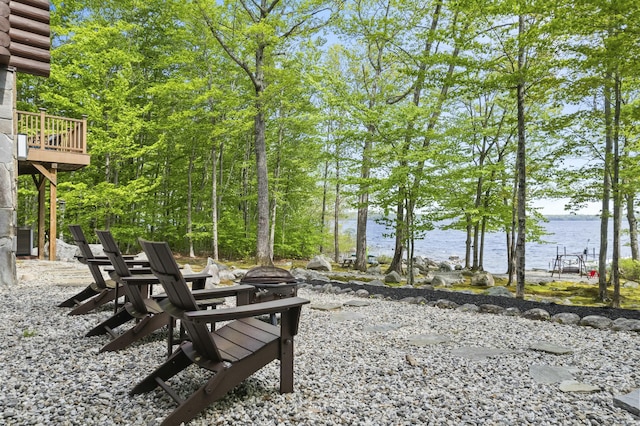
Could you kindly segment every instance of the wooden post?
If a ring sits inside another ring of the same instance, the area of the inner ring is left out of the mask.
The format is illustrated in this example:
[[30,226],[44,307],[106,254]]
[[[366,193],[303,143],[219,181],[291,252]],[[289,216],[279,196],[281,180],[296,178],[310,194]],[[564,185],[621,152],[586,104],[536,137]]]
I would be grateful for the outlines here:
[[49,233],[49,260],[54,261],[56,260],[57,238],[57,171],[55,163],[50,171],[53,179],[50,179],[50,190]]
[[82,118],[81,142],[82,146],[82,153],[85,154],[87,153],[87,115],[83,115]]
[[44,254],[45,202],[45,183],[47,179],[50,183],[49,236],[49,256],[50,260],[55,260],[56,256],[56,223],[57,201],[57,164],[52,162],[51,169],[47,169],[44,165],[37,163],[32,164],[40,173],[43,177],[38,181],[39,195],[39,212],[38,227],[39,231],[38,242],[39,258],[44,260]]
[[40,137],[39,135],[40,143],[40,149],[45,149],[45,134],[46,136],[45,127],[45,119],[46,109],[44,108],[40,108]]
[[45,202],[46,188],[45,186],[46,180],[44,176],[39,176],[41,177],[37,183],[38,189],[38,258],[44,261],[45,230]]

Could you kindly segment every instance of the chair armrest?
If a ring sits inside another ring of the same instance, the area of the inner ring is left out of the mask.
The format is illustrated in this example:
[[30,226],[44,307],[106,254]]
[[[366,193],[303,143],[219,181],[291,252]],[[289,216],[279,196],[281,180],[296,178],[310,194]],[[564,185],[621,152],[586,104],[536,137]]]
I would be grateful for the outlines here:
[[137,267],[135,268],[129,268],[128,270],[131,275],[147,275],[152,274],[151,268],[147,267]]
[[149,267],[150,265],[148,260],[129,258],[129,259],[123,256],[125,262],[130,269],[133,266],[138,266]]
[[310,303],[309,300],[297,297],[279,299],[274,301],[264,302],[217,310],[208,310],[184,312],[182,316],[183,320],[199,323],[207,323],[218,322],[251,317],[268,314],[281,313],[294,308],[300,308],[302,305]]
[[119,278],[128,285],[134,285],[139,286],[153,284],[158,284],[159,282],[158,278],[154,275],[149,272],[152,272],[148,270],[146,274],[138,274],[130,276]]
[[212,275],[207,273],[190,273],[188,274],[183,274],[183,279],[184,277],[185,281],[189,282],[201,279],[206,279],[212,277]]
[[[234,285],[234,286],[218,288],[193,290],[191,292],[196,301],[204,299],[213,298],[238,297],[238,303],[243,304],[248,304],[249,294],[256,289],[250,285]],[[155,298],[165,298],[167,297],[165,293],[161,293],[153,296]],[[187,280],[185,275],[185,280]]]
[[231,297],[236,296],[242,293],[247,293],[255,291],[255,287],[249,285],[245,285],[241,284],[227,287],[222,287],[210,289],[194,290],[193,289],[192,293],[196,299],[203,297],[211,297],[218,298]]
[[92,264],[100,266],[112,265],[109,259],[107,258],[93,258],[91,259],[86,259],[86,263],[88,264]]

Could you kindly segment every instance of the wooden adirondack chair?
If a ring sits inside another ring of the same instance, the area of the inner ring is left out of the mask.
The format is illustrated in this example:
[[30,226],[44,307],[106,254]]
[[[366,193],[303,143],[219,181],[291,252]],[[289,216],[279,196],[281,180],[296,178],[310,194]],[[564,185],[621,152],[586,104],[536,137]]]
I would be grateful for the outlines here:
[[[295,297],[216,310],[200,310],[181,275],[168,245],[163,242],[152,242],[141,240],[141,244],[149,260],[151,268],[162,284],[168,297],[168,303],[165,310],[182,322],[191,341],[183,343],[170,358],[131,390],[132,395],[150,391],[159,386],[164,390],[178,403],[178,407],[163,421],[162,425],[177,425],[191,420],[199,413],[265,365],[276,359],[280,359],[280,393],[293,392],[293,366],[294,350],[293,338],[297,334],[302,305],[307,304],[308,300]],[[212,377],[184,401],[167,382],[171,378],[194,363],[212,373]],[[281,327],[269,324],[253,317],[273,313],[281,313]],[[231,321],[219,329],[210,332],[208,324],[223,321]],[[230,288],[221,288],[219,294],[227,295],[231,292]]]
[[[94,256],[87,241],[82,229],[79,225],[70,225],[69,227],[74,239],[80,250],[82,257],[81,261],[87,264],[94,280],[92,284],[76,295],[59,304],[60,307],[75,307],[68,315],[78,315],[85,314],[101,306],[118,298],[120,284],[113,280],[105,280],[99,267],[111,265],[111,263],[107,256]],[[144,260],[134,260],[129,257],[126,260],[128,266],[141,265],[146,265],[149,263]]]
[[[161,304],[149,295],[148,286],[159,282],[158,278],[152,275],[131,274],[138,269],[128,267],[110,231],[95,231],[103,246],[104,251],[114,268],[113,277],[122,287],[127,300],[123,307],[118,310],[115,314],[88,332],[86,336],[94,336],[104,334],[108,334],[114,339],[101,348],[100,352],[120,350],[161,328],[170,324],[171,316],[163,310]],[[208,306],[213,306],[224,303],[223,299],[218,299],[207,298],[207,290],[196,293],[199,299],[206,299],[199,303]],[[113,329],[135,319],[135,324],[130,329],[118,335]],[[191,274],[188,278],[192,281],[200,281],[204,282],[209,275],[205,274]],[[171,336],[169,340],[170,350],[172,343]],[[143,272],[150,273],[150,269]],[[132,278],[126,282],[125,278]]]
[[[70,225],[69,229],[82,255],[79,260],[87,265],[94,281],[79,293],[71,297],[58,305],[60,307],[71,308],[75,306],[79,306],[83,301],[101,294],[104,290],[113,289],[117,285],[114,281],[109,282],[105,281],[100,270],[100,262],[89,263],[89,260],[95,259],[104,262],[105,266],[109,264],[109,259],[105,256],[94,256],[81,228],[79,225]],[[91,307],[88,305],[77,311],[71,315],[75,315],[85,313],[103,304],[113,300],[116,292],[105,292],[102,296],[94,301]]]
[[[69,228],[72,234],[76,244],[80,249],[82,256],[80,259],[83,263],[87,264],[94,279],[94,282],[77,294],[59,304],[58,307],[73,307],[88,299],[97,295],[108,286],[103,277],[98,265],[89,265],[87,259],[97,258],[91,251],[80,225],[70,225]],[[108,261],[105,256],[104,259]]]

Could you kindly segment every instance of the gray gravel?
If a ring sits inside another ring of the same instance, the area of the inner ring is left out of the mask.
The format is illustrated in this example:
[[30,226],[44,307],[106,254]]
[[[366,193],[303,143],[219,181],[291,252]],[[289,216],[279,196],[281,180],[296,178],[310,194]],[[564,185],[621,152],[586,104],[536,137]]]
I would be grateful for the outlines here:
[[[303,311],[295,354],[295,394],[278,395],[278,364],[273,362],[190,423],[194,425],[534,425],[639,425],[640,420],[613,405],[613,395],[624,394],[640,387],[640,334],[528,320],[523,318],[441,309],[392,301],[370,300],[370,306],[344,306],[338,311],[319,310],[307,305]],[[0,352],[0,425],[156,425],[175,407],[173,401],[160,391],[129,398],[127,391],[165,358],[165,334],[159,333],[121,352],[98,354],[99,348],[109,340],[104,336],[88,338],[82,337],[90,328],[111,314],[112,305],[89,315],[71,317],[55,304],[79,291],[82,279],[88,280],[88,272],[82,264],[40,261],[18,261],[19,284],[14,288],[0,288],[0,332],[4,337]],[[531,376],[531,366],[564,367],[576,381],[601,389],[596,392],[565,392],[566,383],[540,383]],[[299,295],[311,300],[313,305],[343,304],[355,297],[300,289]],[[205,371],[190,367],[176,386],[184,395],[208,377]],[[560,355],[530,349],[537,341],[573,349],[568,353]]]

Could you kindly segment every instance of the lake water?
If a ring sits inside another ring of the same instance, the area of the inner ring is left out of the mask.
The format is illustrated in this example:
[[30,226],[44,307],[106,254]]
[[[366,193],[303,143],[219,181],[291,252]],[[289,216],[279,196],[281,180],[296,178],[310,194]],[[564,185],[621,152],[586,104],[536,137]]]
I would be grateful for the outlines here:
[[[597,260],[600,241],[600,219],[594,216],[566,216],[561,218],[551,217],[547,223],[543,225],[548,235],[543,237],[545,243],[527,242],[526,247],[526,269],[551,269],[557,254],[581,254],[585,249],[589,250],[587,261]],[[460,231],[435,229],[427,232],[424,238],[416,241],[414,254],[437,261],[447,260],[451,256],[457,256],[464,261],[466,233]],[[506,243],[504,233],[486,233],[483,269],[496,273],[504,273],[507,269]],[[393,255],[395,240],[384,235],[390,233],[388,229],[372,220],[368,220],[367,239],[368,253],[376,255]],[[631,252],[628,243],[628,234],[625,230],[622,236],[621,257],[631,257]],[[356,219],[342,220],[342,231],[355,235]],[[607,258],[611,259],[612,247],[612,221],[609,225],[609,245]],[[628,228],[623,220],[623,229]]]

